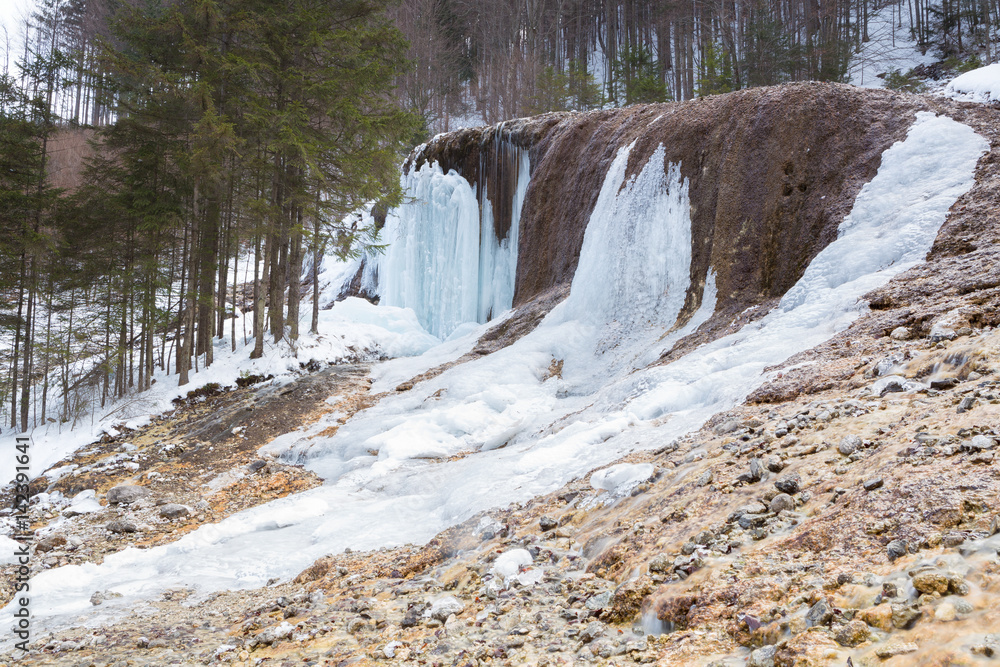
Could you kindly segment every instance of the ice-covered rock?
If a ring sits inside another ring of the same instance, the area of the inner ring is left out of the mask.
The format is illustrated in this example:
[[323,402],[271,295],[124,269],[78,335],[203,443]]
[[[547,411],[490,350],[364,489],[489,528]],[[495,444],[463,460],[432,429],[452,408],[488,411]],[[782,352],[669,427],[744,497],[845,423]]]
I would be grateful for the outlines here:
[[83,514],[98,512],[104,509],[96,499],[96,492],[92,489],[87,489],[76,494],[71,501],[70,506],[63,510],[62,514],[67,517],[77,516]]
[[503,553],[495,560],[491,570],[493,574],[506,580],[510,580],[518,575],[523,567],[527,566],[533,563],[533,558],[530,552],[525,549],[515,549]]
[[889,393],[909,392],[918,391],[927,388],[922,383],[910,380],[904,377],[897,375],[891,375],[881,378],[867,388],[868,395],[881,397]]
[[652,464],[617,464],[593,473],[591,477],[591,486],[596,489],[614,492],[635,486],[651,477],[656,469]]
[[395,657],[396,651],[400,648],[404,647],[403,642],[399,641],[391,641],[384,646],[382,650],[386,658],[391,659]]
[[459,614],[465,609],[465,605],[459,600],[453,596],[449,595],[441,598],[433,602],[431,606],[425,613],[428,617],[444,622],[451,614]]
[[251,646],[263,644],[270,645],[282,640],[290,638],[294,631],[294,627],[286,621],[278,625],[267,628],[254,637],[250,642]]
[[484,540],[489,540],[493,538],[504,530],[504,526],[494,518],[487,515],[482,517],[473,532]]
[[542,582],[544,578],[544,571],[540,568],[531,568],[519,574],[516,579],[521,586],[531,586],[536,585]]

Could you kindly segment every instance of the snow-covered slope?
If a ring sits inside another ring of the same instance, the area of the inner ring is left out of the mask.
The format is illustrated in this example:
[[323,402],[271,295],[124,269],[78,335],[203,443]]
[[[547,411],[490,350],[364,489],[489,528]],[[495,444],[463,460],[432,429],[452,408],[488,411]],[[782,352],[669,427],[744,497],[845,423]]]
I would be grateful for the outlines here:
[[[31,471],[33,476],[41,475],[68,454],[106,434],[116,435],[121,427],[136,428],[149,422],[150,415],[157,415],[173,408],[172,400],[209,383],[232,385],[241,374],[275,375],[278,383],[291,382],[301,372],[300,365],[311,360],[334,363],[417,355],[441,343],[420,325],[412,309],[392,307],[377,307],[361,299],[349,298],[332,309],[320,311],[320,335],[305,333],[294,344],[284,341],[276,345],[269,339],[265,341],[263,358],[250,359],[254,338],[244,339],[243,332],[252,327],[240,314],[235,324],[236,350],[232,353],[230,336],[215,341],[215,364],[192,371],[190,383],[183,387],[177,387],[177,376],[157,370],[152,388],[145,392],[132,394],[101,406],[95,391],[94,402],[78,422],[62,424],[52,421],[31,431]],[[12,480],[16,463],[13,456],[0,456],[0,480]],[[13,451],[16,433],[9,429],[0,436],[0,451]],[[345,265],[330,258],[328,269],[335,281],[341,277]],[[54,382],[50,401],[56,405],[61,397]],[[302,318],[307,322],[311,319],[311,308],[306,308]],[[251,320],[253,314],[248,312],[244,318]]]
[[911,25],[910,14],[904,5],[890,3],[876,10],[869,18],[866,28],[868,39],[861,42],[860,47],[853,53],[848,66],[849,81],[854,85],[865,87],[884,87],[885,79],[879,76],[894,70],[905,72],[918,65],[929,65],[938,60],[930,50],[921,50]]

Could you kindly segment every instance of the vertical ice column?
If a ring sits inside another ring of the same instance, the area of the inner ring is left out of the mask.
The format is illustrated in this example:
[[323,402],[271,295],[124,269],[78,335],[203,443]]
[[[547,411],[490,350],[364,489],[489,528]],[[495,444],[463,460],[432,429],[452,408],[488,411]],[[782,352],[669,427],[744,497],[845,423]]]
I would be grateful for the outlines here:
[[[485,322],[510,308],[512,304],[517,261],[519,221],[530,173],[528,153],[497,135],[489,151],[512,157],[516,168],[512,173],[499,162],[492,166],[491,177],[485,178],[475,187],[455,171],[444,172],[437,163],[429,163],[401,178],[407,202],[388,215],[383,237],[389,247],[378,262],[379,293],[383,304],[413,308],[422,324],[434,335],[445,338],[461,323],[473,321]],[[507,189],[511,190],[509,229],[502,239],[497,239],[493,204]],[[516,178],[514,185],[499,179]],[[498,189],[497,193],[488,192],[491,184]]]
[[530,176],[530,163],[527,151],[508,146],[516,155],[517,172],[513,175],[516,179],[511,205],[510,229],[502,240],[497,239],[492,205],[489,198],[488,183],[484,185],[484,194],[482,201],[478,322],[486,322],[512,307],[518,252],[520,216]]
[[687,181],[681,177],[679,164],[665,165],[665,148],[661,145],[653,153],[639,174],[626,181],[626,172],[631,146],[620,149],[606,177],[586,230],[578,266],[573,279],[567,309],[568,316],[598,324],[615,323],[620,330],[671,326],[682,309],[690,282],[691,250],[690,204]]
[[413,308],[423,326],[436,336],[445,337],[461,323],[477,320],[478,302],[480,227],[479,205],[474,192],[466,180],[453,171],[446,174],[436,163],[424,165],[419,171],[405,175],[402,184],[408,201],[388,216],[383,238],[388,246],[379,263],[379,292],[383,304]]

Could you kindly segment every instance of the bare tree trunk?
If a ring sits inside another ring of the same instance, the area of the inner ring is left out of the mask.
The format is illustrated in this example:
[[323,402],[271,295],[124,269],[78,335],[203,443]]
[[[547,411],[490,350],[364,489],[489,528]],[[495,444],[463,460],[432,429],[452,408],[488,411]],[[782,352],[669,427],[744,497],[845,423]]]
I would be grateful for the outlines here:
[[28,274],[29,279],[25,320],[25,334],[23,350],[23,368],[21,388],[20,423],[20,430],[25,433],[28,429],[33,352],[34,305],[36,297],[35,283],[36,279],[36,272],[35,259],[32,257]]
[[263,356],[264,327],[265,317],[265,285],[269,280],[269,265],[271,238],[268,234],[263,253],[263,265],[262,275],[258,275],[262,255],[261,250],[260,237],[256,239],[255,250],[254,277],[254,326],[255,346],[250,356],[252,360]]
[[313,257],[313,271],[312,312],[310,332],[315,335],[318,334],[319,304],[319,279],[320,263],[322,255],[322,245],[320,239],[321,223],[318,211],[314,220]]
[[182,293],[181,314],[178,330],[178,338],[181,342],[178,348],[177,356],[175,364],[179,375],[178,386],[188,385],[192,359],[197,293],[196,285],[197,267],[194,230],[191,234],[191,242],[186,249],[184,271],[187,277],[187,288],[186,293]]
[[22,251],[20,277],[18,293],[17,317],[15,323],[14,345],[11,368],[11,417],[10,428],[17,428],[18,371],[19,355],[21,346],[23,319],[23,313],[25,298],[25,283],[27,272],[27,260],[26,253]]
[[301,207],[295,207],[295,223],[291,228],[289,260],[288,295],[287,322],[289,329],[289,336],[292,341],[296,341],[299,336],[299,322],[302,266],[303,262],[302,235],[302,211]]

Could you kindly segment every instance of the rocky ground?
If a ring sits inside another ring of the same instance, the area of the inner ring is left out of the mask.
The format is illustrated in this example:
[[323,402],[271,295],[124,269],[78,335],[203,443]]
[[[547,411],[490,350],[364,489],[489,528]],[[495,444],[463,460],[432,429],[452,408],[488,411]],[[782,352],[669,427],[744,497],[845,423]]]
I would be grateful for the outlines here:
[[[526,504],[480,514],[423,545],[325,556],[295,578],[257,590],[226,592],[202,599],[192,590],[172,590],[149,606],[101,627],[80,627],[37,638],[29,655],[0,655],[0,664],[89,666],[168,665],[517,665],[634,664],[777,667],[986,665],[1000,661],[1000,320],[999,220],[998,131],[969,106],[969,122],[993,143],[972,191],[955,205],[928,261],[867,297],[872,309],[826,344],[789,360],[745,403],[654,452],[638,453]],[[230,390],[205,388],[145,429],[120,435],[79,451],[57,478],[40,480],[32,521],[41,536],[32,566],[40,568],[93,560],[131,544],[142,548],[166,542],[248,506],[321,483],[303,469],[259,457],[257,449],[274,437],[334,409],[346,418],[373,401],[363,367],[306,368],[297,382],[279,385],[267,380]],[[484,339],[475,354],[487,354],[532,327],[562,293],[554,292]],[[11,599],[11,568],[0,578],[0,597]],[[90,490],[68,507],[53,492],[68,498]],[[94,591],[93,604],[103,604],[106,592]]]
[[[277,435],[308,424],[327,412],[339,411],[347,415],[368,404],[367,365],[350,365],[302,370],[304,375],[286,386],[263,377],[242,378],[236,387],[207,386],[194,389],[170,412],[156,418],[149,426],[133,431],[120,426],[119,433],[75,452],[52,472],[32,482],[33,502],[30,514],[33,529],[41,536],[34,547],[33,570],[86,562],[100,563],[106,555],[131,546],[147,548],[175,540],[205,523],[216,522],[240,510],[316,486],[322,481],[309,471],[258,456],[257,450]],[[14,565],[0,565],[0,602],[6,604],[13,597]],[[11,507],[10,497],[2,497],[3,508]]]
[[[808,377],[827,376],[834,386],[789,400],[749,403],[713,419],[701,430],[652,453],[632,454],[626,461],[529,503],[480,515],[420,546],[328,556],[291,581],[254,591],[228,592],[192,603],[186,590],[171,590],[148,610],[104,628],[80,628],[41,638],[19,665],[164,665],[168,664],[323,665],[391,663],[423,665],[537,664],[790,665],[973,665],[1000,659],[1000,470],[996,455],[1000,391],[1000,329],[941,326],[931,336],[912,339],[904,328],[878,338],[844,332],[816,354]],[[228,512],[206,494],[185,517],[160,521],[151,516],[165,498],[145,470],[128,478],[152,492],[127,504],[130,486],[103,493],[121,501],[76,523],[63,521],[58,537],[49,538],[41,566],[99,557],[130,538],[143,547]],[[313,483],[305,473],[271,463],[233,483],[241,496],[256,494],[282,476],[281,493]],[[102,533],[100,522],[129,515],[138,525],[136,533]],[[799,373],[792,370],[758,392],[755,401],[771,401]],[[365,384],[359,370],[339,377],[356,388]],[[174,416],[194,420],[199,410],[191,405]]]

